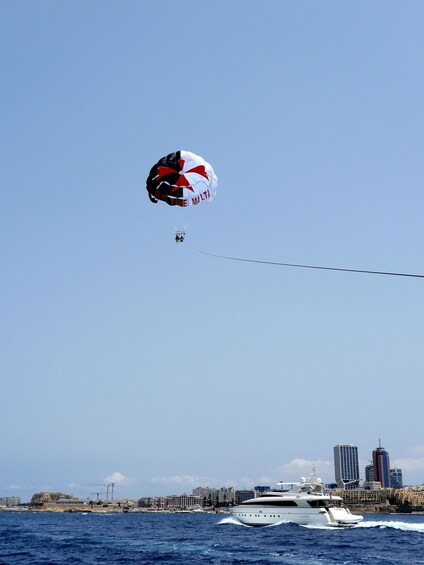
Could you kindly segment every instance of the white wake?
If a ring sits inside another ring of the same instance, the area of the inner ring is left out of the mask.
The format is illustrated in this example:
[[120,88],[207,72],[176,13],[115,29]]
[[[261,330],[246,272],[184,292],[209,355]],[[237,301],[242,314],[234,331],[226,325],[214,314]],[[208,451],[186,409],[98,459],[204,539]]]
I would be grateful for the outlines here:
[[[233,517],[227,517],[222,519],[217,523],[218,525],[223,524],[230,524],[239,526],[243,526],[249,528],[256,528],[253,526],[249,526],[251,525],[241,523],[240,521]],[[291,523],[291,522],[286,520],[282,520],[271,524],[258,526],[261,528],[266,528],[278,526]]]
[[[398,521],[365,521],[346,529],[351,530],[359,528],[390,528],[405,531],[424,533],[424,523],[413,523]],[[220,520],[217,525],[228,524],[250,528],[253,527],[242,523],[233,517],[225,517]],[[311,525],[300,526],[305,528],[338,531],[343,531],[346,528],[338,528],[322,525],[317,525],[309,524]],[[273,527],[283,525],[291,522],[282,520],[274,524],[261,527]]]
[[412,531],[417,532],[424,533],[424,523],[413,523],[398,521],[365,521],[354,527],[357,528],[391,528],[400,530],[405,531]]
[[239,521],[236,519],[232,517],[224,517],[226,518],[222,518],[217,524],[219,525],[224,524],[230,524],[238,526],[245,526],[245,524],[243,524]]

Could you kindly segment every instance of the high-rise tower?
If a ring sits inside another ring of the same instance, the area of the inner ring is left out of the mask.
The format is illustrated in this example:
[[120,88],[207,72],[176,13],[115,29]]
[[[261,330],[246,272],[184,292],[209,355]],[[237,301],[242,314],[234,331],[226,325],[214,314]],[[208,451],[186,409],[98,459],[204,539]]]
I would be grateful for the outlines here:
[[366,465],[365,470],[365,481],[368,482],[373,482],[374,480],[374,469],[372,464],[368,464],[370,465]]
[[359,484],[359,473],[358,450],[357,446],[348,444],[339,444],[334,447],[335,478],[338,488],[356,488]]
[[403,484],[402,469],[395,468],[390,470],[391,488],[398,489],[403,488]]
[[381,441],[379,438],[379,447],[372,451],[373,458],[374,480],[381,483],[382,488],[391,488],[390,465],[390,461],[388,452],[381,446]]

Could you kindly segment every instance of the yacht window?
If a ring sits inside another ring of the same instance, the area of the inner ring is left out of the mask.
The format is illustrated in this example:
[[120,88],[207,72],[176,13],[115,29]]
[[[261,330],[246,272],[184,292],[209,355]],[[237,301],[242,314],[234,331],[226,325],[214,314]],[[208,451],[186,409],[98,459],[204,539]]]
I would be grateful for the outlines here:
[[308,504],[312,507],[324,507],[328,508],[330,506],[331,502],[330,500],[320,499],[316,500],[314,500],[308,501]]
[[292,500],[272,500],[266,501],[262,500],[258,501],[256,498],[255,500],[243,502],[243,505],[269,506],[276,507],[276,506],[281,507],[285,507],[292,506],[290,507],[298,506],[296,502]]

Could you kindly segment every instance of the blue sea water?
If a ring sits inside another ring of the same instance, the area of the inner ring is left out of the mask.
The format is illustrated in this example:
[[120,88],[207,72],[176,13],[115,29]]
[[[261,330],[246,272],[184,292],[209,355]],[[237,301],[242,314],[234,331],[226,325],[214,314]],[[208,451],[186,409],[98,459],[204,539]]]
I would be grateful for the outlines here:
[[182,564],[186,565],[221,564],[276,564],[299,565],[356,564],[375,565],[424,564],[424,516],[417,515],[379,516],[367,516],[363,524],[350,529],[334,529],[303,527],[286,523],[264,528],[252,528],[240,525],[232,517],[209,514],[63,514],[2,512],[0,516],[0,565],[125,564]]

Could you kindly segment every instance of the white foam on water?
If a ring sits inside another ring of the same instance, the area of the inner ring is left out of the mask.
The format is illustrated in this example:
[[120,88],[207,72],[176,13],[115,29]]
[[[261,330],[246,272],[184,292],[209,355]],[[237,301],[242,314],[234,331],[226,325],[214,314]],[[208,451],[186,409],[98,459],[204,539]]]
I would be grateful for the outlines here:
[[264,527],[273,527],[282,525],[291,523],[290,521],[286,520],[282,520]]
[[[244,524],[235,518],[233,517],[225,517],[218,522],[217,525],[228,524],[247,527],[248,528],[256,528],[255,526],[251,526],[246,524]],[[273,524],[261,526],[259,527],[264,528],[279,526],[281,525],[291,523],[288,521],[282,520]]]
[[413,523],[398,521],[367,521],[359,524],[354,528],[389,528],[396,529],[404,531],[412,531],[417,532],[424,533],[424,523]]
[[328,530],[335,530],[339,531],[343,529],[348,529],[346,528],[340,528],[332,526],[319,525],[315,525],[309,524],[311,525],[300,525],[300,527],[311,529]]
[[[339,528],[331,526],[319,525],[301,525],[300,527],[311,529],[326,530],[338,531],[339,532],[345,530],[353,530],[359,528],[390,528],[405,531],[424,533],[424,523],[413,523],[398,521],[367,521],[345,528],[341,527]],[[228,524],[250,528],[254,527],[242,523],[233,517],[225,517],[220,520],[217,525]],[[285,519],[272,524],[264,526],[261,526],[266,528],[279,526],[291,523]]]
[[230,524],[240,526],[245,526],[245,524],[243,524],[239,521],[236,519],[232,517],[224,517],[226,518],[222,518],[217,524],[219,525],[224,524]]

